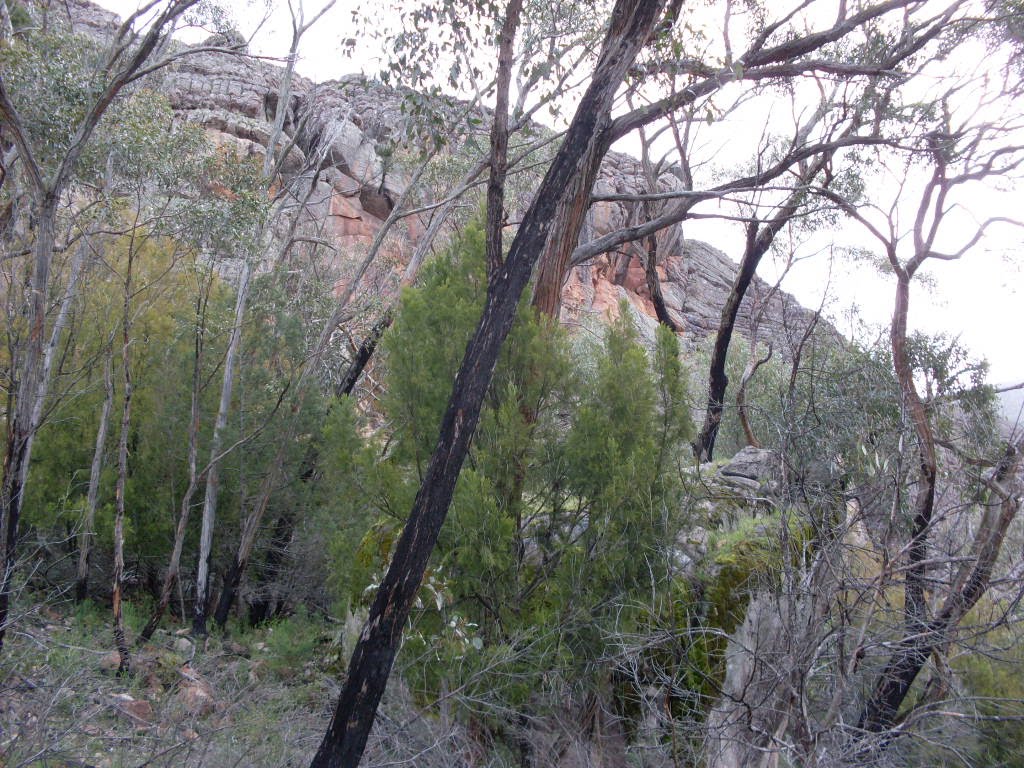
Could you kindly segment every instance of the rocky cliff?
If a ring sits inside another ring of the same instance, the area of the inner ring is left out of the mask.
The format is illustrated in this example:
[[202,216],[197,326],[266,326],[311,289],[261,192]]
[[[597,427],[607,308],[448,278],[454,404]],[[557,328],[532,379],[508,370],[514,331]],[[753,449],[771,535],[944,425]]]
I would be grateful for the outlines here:
[[[293,79],[283,140],[294,144],[280,170],[285,175],[298,173],[316,152],[321,173],[309,202],[313,217],[319,219],[342,260],[365,250],[406,185],[406,175],[388,166],[392,148],[412,135],[400,92],[358,76],[317,84],[298,76]],[[233,147],[244,155],[264,156],[270,135],[283,69],[267,61],[220,52],[203,52],[186,56],[161,74],[160,87],[181,119],[201,124],[215,143]],[[678,226],[659,234],[659,274],[668,311],[689,340],[705,336],[717,329],[720,311],[736,273],[736,264],[722,252],[705,243],[686,239]],[[563,290],[563,321],[575,325],[616,313],[624,299],[647,332],[657,324],[637,245],[622,248],[573,270]],[[810,316],[792,297],[756,279],[741,310],[737,329],[749,336],[752,316],[760,316],[760,337],[785,350]],[[612,152],[608,156],[595,187],[595,194],[631,194],[643,190],[641,165],[628,155]],[[118,18],[84,0],[68,0],[50,12],[69,16],[74,31],[100,37],[114,30]],[[635,203],[595,202],[581,238],[590,240],[638,220]],[[409,255],[411,243],[392,242],[386,260],[394,271]],[[408,225],[409,239],[414,240],[423,222]]]

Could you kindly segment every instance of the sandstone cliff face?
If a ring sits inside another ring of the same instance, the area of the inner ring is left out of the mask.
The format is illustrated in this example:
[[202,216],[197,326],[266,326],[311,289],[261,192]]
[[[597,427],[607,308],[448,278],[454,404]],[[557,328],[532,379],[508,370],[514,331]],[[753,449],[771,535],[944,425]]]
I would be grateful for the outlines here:
[[[283,141],[295,140],[281,170],[284,175],[295,174],[312,162],[322,169],[309,201],[310,211],[343,259],[365,250],[408,182],[403,174],[389,167],[387,159],[392,143],[410,140],[409,120],[402,110],[402,93],[356,75],[320,84],[298,76],[293,79]],[[229,146],[243,155],[264,157],[269,139],[283,70],[278,66],[242,55],[204,52],[186,56],[161,74],[159,86],[181,119],[201,124],[215,144]],[[721,309],[736,272],[736,263],[707,243],[685,239],[679,226],[659,233],[659,274],[668,311],[688,339],[695,340],[712,333],[718,326]],[[644,244],[621,246],[619,250],[573,270],[564,287],[562,320],[573,326],[616,315],[624,299],[647,335],[657,324],[639,255]],[[760,315],[760,338],[785,351],[807,322],[810,314],[785,292],[770,292],[767,285],[756,279],[740,312],[737,327],[741,334],[750,335],[752,316]],[[643,190],[642,171],[636,159],[614,151],[608,156],[595,187],[595,194],[630,194]],[[631,203],[597,202],[592,206],[581,239],[587,241],[639,220],[637,206]],[[51,13],[69,13],[74,30],[96,36],[108,36],[118,19],[84,0],[69,0]],[[383,257],[393,272],[410,254],[412,242],[391,242]],[[407,240],[414,240],[425,222],[409,222]],[[762,312],[758,306],[767,298],[768,305]]]

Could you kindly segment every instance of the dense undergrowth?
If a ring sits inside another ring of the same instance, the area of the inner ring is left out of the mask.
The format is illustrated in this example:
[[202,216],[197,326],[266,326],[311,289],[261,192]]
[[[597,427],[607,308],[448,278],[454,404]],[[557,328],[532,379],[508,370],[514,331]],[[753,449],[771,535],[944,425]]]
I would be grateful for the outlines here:
[[[316,748],[362,625],[431,456],[453,378],[481,311],[487,285],[482,227],[465,220],[403,295],[374,362],[353,398],[332,392],[346,355],[315,350],[333,308],[335,277],[319,251],[282,251],[273,269],[262,269],[277,240],[264,178],[254,160],[207,146],[197,130],[172,124],[170,106],[158,93],[142,87],[122,100],[80,168],[83,210],[66,213],[65,235],[91,243],[60,351],[28,474],[11,619],[0,660],[0,765],[14,766],[301,766]],[[731,400],[718,433],[718,461],[699,465],[692,460],[693,417],[704,412],[708,350],[635,316],[627,304],[573,333],[537,317],[524,302],[502,354],[450,512],[425,577],[366,761],[367,766],[714,765],[713,738],[784,751],[794,765],[834,754],[858,758],[849,727],[904,632],[907,540],[913,528],[916,444],[886,344],[843,340],[823,325],[759,368],[745,388],[746,430]],[[1018,565],[1005,556],[993,565],[995,588],[964,625],[937,642],[898,722],[919,738],[889,750],[892,761],[1015,766],[1023,761],[1006,737],[1020,732]],[[928,397],[928,417],[946,445],[926,579],[933,614],[960,578],[974,534],[998,506],[1000,488],[983,469],[999,457],[995,414],[983,371],[954,340],[915,336],[909,343],[914,373]],[[71,121],[90,96],[83,79],[98,53],[87,40],[25,34],[0,59],[41,145],[58,155],[67,137],[52,124]],[[200,553],[198,514],[226,366],[240,263],[258,265],[240,335],[236,381],[219,435],[219,498],[208,561]],[[234,604],[210,635],[189,632],[203,563],[222,584],[253,519],[254,552]],[[181,566],[169,607],[150,642],[135,645],[157,602],[180,524]],[[121,594],[130,663],[114,649],[111,585]],[[735,340],[727,372],[734,383],[764,350]],[[101,429],[110,403],[127,401],[129,379],[133,406],[121,435]],[[12,372],[23,327],[12,309],[3,371]],[[71,278],[74,255],[55,259],[55,285]],[[372,296],[353,310],[375,319],[382,299]],[[938,735],[956,722],[956,748],[945,749]],[[119,553],[128,567],[114,579]]]

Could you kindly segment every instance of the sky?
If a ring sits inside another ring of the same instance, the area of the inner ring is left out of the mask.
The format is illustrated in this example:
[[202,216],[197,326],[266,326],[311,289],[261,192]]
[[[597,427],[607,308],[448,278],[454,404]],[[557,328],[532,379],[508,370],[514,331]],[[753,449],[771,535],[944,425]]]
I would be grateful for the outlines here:
[[[911,297],[910,328],[956,336],[977,355],[988,359],[991,367],[990,380],[999,385],[1024,382],[1024,352],[1020,339],[1024,310],[1024,230],[1006,226],[997,228],[959,262],[935,262],[925,268],[929,285],[917,285]],[[889,323],[895,287],[893,277],[844,258],[828,258],[830,252],[844,246],[872,247],[873,241],[858,227],[847,224],[819,235],[803,248],[814,256],[795,265],[786,276],[782,286],[810,308],[821,305],[827,288],[826,312],[841,331],[848,332],[850,311],[855,306],[860,317],[880,330]],[[358,36],[349,56],[341,44],[355,35],[351,20],[355,5],[351,0],[340,0],[304,38],[296,71],[318,82],[354,72],[373,72],[381,60],[371,36]],[[286,3],[270,1],[270,5],[244,0],[228,0],[228,6],[246,34],[264,17],[250,44],[250,51],[261,55],[280,56],[287,52],[291,29]],[[1018,189],[997,190],[979,186],[962,202],[961,221],[966,231],[975,220],[997,213],[1014,217],[1024,205],[1024,194]],[[683,229],[687,237],[706,241],[738,260],[744,239],[740,225],[720,222],[688,222]],[[135,9],[137,0],[97,0],[100,5],[123,16]],[[764,279],[774,282],[776,265],[765,263],[759,272]],[[307,18],[315,14],[323,4],[315,2],[307,7]],[[615,149],[636,152],[628,141]],[[950,240],[955,240],[956,225],[950,230]],[[752,119],[739,115],[737,121]]]

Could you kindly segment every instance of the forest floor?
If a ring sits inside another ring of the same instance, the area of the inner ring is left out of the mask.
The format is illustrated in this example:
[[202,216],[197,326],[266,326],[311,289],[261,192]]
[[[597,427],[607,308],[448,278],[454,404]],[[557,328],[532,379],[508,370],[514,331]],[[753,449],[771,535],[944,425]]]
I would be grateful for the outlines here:
[[[151,643],[132,651],[132,675],[119,677],[108,610],[90,602],[81,606],[34,604],[10,628],[0,659],[0,765],[4,768],[140,768],[147,766],[299,766],[307,764],[323,733],[338,686],[344,628],[301,614],[257,628],[237,624],[196,643],[186,628],[158,630]],[[125,613],[130,642],[136,636],[147,615],[129,605]],[[110,641],[106,647],[97,644],[104,637]]]

